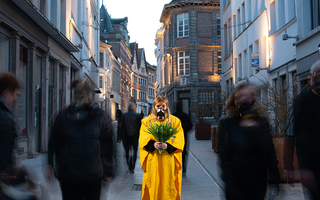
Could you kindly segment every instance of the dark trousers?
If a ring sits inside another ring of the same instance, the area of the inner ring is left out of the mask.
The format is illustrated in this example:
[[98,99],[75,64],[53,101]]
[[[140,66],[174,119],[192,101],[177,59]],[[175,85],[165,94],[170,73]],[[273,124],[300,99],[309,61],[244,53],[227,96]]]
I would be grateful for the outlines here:
[[226,191],[226,200],[264,200],[267,188],[266,185],[260,184],[255,185],[251,184],[250,185],[246,184],[241,185],[239,184],[235,190],[231,191],[230,192]]
[[[320,160],[319,162],[318,158],[313,158],[302,156],[298,156],[299,169],[302,170],[310,170],[314,175],[314,176],[316,182],[316,186],[315,190],[311,190],[310,188],[304,187],[303,188],[303,192],[306,199],[307,196],[311,196],[312,198],[312,200],[320,200]],[[309,180],[308,180],[303,177],[301,177],[301,183],[305,186],[306,182],[307,184]]]
[[[124,138],[123,141],[123,145],[125,149],[126,159],[129,169],[129,170],[133,170],[135,167],[136,159],[137,159],[138,141],[139,140],[138,136],[126,136],[125,140]],[[133,153],[130,153],[131,152]]]
[[182,154],[182,167],[183,173],[186,173],[187,167],[187,162],[188,150],[189,146],[188,141],[188,134],[183,135],[185,136],[185,144]]
[[93,185],[87,184],[89,185],[83,186],[73,185],[68,183],[62,182],[60,182],[60,186],[62,194],[62,199],[65,200],[100,200],[101,186],[101,182],[98,183]]

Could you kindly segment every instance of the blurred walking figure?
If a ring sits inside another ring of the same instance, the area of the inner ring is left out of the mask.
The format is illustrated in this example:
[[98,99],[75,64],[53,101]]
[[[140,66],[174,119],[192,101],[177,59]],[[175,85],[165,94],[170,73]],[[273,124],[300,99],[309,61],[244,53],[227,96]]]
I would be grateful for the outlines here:
[[227,117],[221,119],[218,123],[218,134],[220,166],[222,171],[222,178],[225,183],[225,194],[227,200],[263,200],[266,194],[268,171],[269,171],[271,187],[270,188],[269,199],[273,199],[279,194],[279,184],[280,176],[277,166],[278,162],[276,157],[276,153],[273,144],[269,124],[266,118],[258,114],[254,107],[256,99],[255,96],[256,88],[246,83],[238,85],[231,94],[226,105]]
[[171,115],[173,115],[180,119],[182,126],[184,132],[185,144],[182,154],[182,165],[183,169],[182,172],[185,173],[186,173],[187,167],[187,157],[188,151],[185,149],[189,147],[188,141],[189,143],[188,137],[188,133],[192,128],[192,122],[188,114],[182,111],[182,106],[180,101],[176,102],[176,112]]
[[0,168],[1,174],[5,173],[12,174],[13,172],[13,154],[14,150],[17,146],[17,139],[16,124],[14,114],[11,109],[16,101],[17,93],[20,86],[18,81],[14,75],[10,73],[1,73],[0,76]]
[[[143,171],[142,196],[142,200],[166,200],[168,199],[181,200],[181,189],[182,175],[181,171],[182,167],[182,153],[184,145],[184,138],[183,131],[180,120],[177,117],[170,115],[170,111],[168,105],[168,99],[160,96],[154,100],[152,113],[147,117],[142,120],[139,141],[141,168]],[[166,123],[166,122],[170,123],[178,129],[174,139],[170,139],[165,142],[158,142],[152,134],[147,133],[147,127],[152,124],[157,123]],[[158,150],[164,150],[163,154],[159,154]]]
[[298,159],[301,181],[304,186],[303,190],[306,197],[310,191],[310,193],[313,200],[320,199],[320,149],[319,147],[320,141],[320,76],[320,60],[319,60],[313,64],[310,69],[310,74],[308,78],[310,86],[301,92],[297,97],[295,102],[294,113],[294,132],[296,139],[296,152]]
[[41,190],[38,184],[37,184],[31,180],[25,167],[17,167],[15,164],[13,159],[14,151],[18,146],[17,143],[17,139],[16,124],[14,114],[11,109],[14,105],[17,99],[17,95],[20,85],[17,79],[13,74],[9,73],[1,73],[0,76],[0,199],[37,199],[41,198]]
[[111,121],[107,116],[105,112],[99,108],[98,104],[90,102],[88,95],[90,90],[89,86],[83,81],[75,80],[71,83],[74,90],[74,102],[64,110],[60,111],[56,119],[53,127],[51,133],[48,150],[48,178],[51,179],[54,171],[60,183],[63,199],[81,200],[85,199],[96,200],[100,200],[101,185],[102,181],[106,181],[114,175],[115,157],[115,140]]
[[133,103],[129,103],[128,110],[128,112],[122,115],[121,120],[121,124],[119,132],[117,139],[120,144],[121,140],[125,149],[126,159],[128,167],[129,167],[130,173],[134,173],[134,170],[137,157],[138,144],[139,136],[139,132],[141,124],[141,116],[135,112],[137,106]]

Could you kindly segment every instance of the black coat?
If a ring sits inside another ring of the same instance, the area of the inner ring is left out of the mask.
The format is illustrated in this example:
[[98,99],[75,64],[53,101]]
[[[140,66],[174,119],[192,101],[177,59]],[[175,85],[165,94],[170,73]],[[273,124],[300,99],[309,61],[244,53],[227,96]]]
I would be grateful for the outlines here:
[[53,126],[49,143],[48,160],[50,165],[54,164],[53,158],[55,153],[55,173],[60,181],[66,182],[70,184],[81,185],[87,185],[96,183],[100,181],[102,177],[110,177],[114,175],[115,157],[115,140],[111,121],[107,116],[105,112],[99,108],[87,104],[82,108],[76,111],[72,105],[61,111],[57,117]]
[[266,118],[260,116],[257,120],[261,126],[254,129],[250,129],[242,127],[239,125],[240,120],[227,117],[221,119],[218,123],[218,134],[220,166],[222,171],[222,178],[226,185],[226,193],[231,192],[236,192],[239,186],[255,184],[266,185],[268,173],[268,170],[271,176],[270,180],[274,183],[279,183],[280,177],[277,165],[278,163],[268,122]]
[[14,120],[11,111],[6,107],[2,101],[0,101],[0,171],[6,170],[8,166],[12,166],[13,162],[13,157],[12,159],[14,147],[16,137],[17,137],[15,121]]
[[128,136],[139,136],[139,134],[141,123],[141,115],[138,114],[133,111],[129,111],[121,116],[121,119],[119,127],[118,140],[122,140],[126,138]]
[[318,96],[311,91],[311,86],[300,93],[295,100],[294,115],[294,133],[296,137],[296,152],[298,156],[313,158],[315,162],[320,163],[319,159],[320,153],[320,148],[318,147],[320,142],[320,133],[319,135],[320,127],[320,96]]
[[173,115],[180,119],[181,123],[184,133],[184,134],[186,138],[186,134],[191,130],[193,125],[191,120],[189,116],[189,115],[184,112],[180,110],[178,110],[178,111],[172,114]]

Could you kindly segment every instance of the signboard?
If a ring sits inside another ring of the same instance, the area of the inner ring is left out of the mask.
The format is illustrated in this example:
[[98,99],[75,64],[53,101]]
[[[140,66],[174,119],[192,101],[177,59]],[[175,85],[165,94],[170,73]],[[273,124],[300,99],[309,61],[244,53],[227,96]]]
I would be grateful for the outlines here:
[[181,78],[180,81],[180,85],[186,85],[187,83],[187,78]]
[[257,68],[258,66],[259,68],[259,53],[253,53],[251,54],[252,60],[252,70],[256,70]]

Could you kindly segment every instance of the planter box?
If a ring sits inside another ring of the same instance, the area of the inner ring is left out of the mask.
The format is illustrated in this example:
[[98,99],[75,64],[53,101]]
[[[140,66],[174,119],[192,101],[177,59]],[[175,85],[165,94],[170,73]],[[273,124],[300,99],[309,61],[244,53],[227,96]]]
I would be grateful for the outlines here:
[[212,129],[211,127],[211,132],[212,144],[212,148],[216,153],[217,151],[217,127],[213,127]]
[[[300,179],[299,168],[297,158],[294,147],[295,139],[292,135],[291,137],[277,138],[272,138],[278,161],[278,168],[280,173],[280,177],[281,181],[288,182],[290,181],[288,180],[295,181],[299,181]],[[292,174],[288,173],[290,172],[295,172]]]
[[209,140],[211,137],[211,124],[195,124],[195,138],[198,140]]

